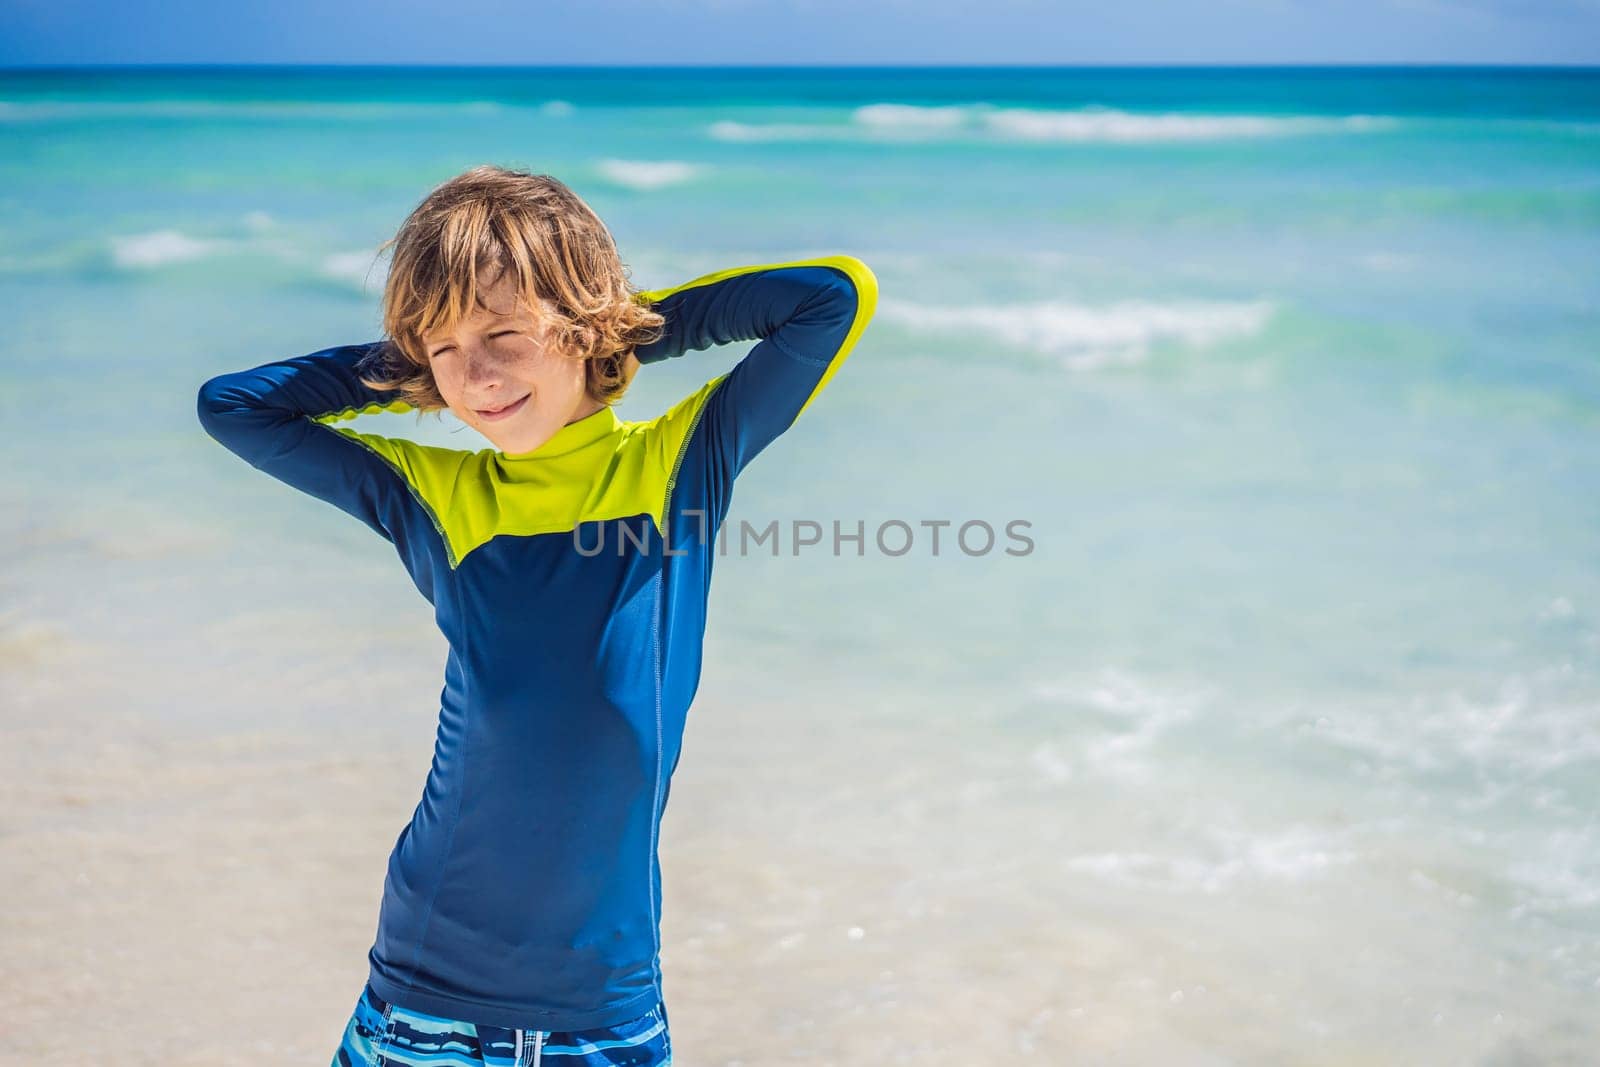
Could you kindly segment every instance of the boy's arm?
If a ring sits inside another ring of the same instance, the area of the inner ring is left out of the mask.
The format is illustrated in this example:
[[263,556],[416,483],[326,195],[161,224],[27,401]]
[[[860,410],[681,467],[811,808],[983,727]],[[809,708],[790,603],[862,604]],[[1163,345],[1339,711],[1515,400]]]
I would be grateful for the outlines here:
[[377,375],[365,361],[375,357],[383,342],[336,347],[210,379],[199,389],[197,407],[200,422],[211,437],[261,471],[350,513],[392,542],[396,505],[409,495],[409,481],[388,459],[329,425],[362,413],[412,410],[395,392],[377,391],[361,383],[359,374]]
[[656,363],[695,350],[737,341],[759,340],[707,399],[701,419],[710,421],[710,440],[734,477],[761,451],[788,428],[831,379],[852,350],[876,309],[877,281],[870,269],[854,256],[836,255],[814,259],[734,268],[708,274],[672,288],[640,293],[639,297],[667,319],[661,339],[634,350],[640,364]]

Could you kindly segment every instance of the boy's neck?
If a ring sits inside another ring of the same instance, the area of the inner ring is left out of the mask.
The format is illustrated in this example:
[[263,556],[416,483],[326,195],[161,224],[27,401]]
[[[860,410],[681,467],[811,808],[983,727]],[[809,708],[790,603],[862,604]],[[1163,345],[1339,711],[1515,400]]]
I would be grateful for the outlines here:
[[584,402],[564,425],[570,425],[594,414],[603,409],[606,405],[591,397],[586,396]]

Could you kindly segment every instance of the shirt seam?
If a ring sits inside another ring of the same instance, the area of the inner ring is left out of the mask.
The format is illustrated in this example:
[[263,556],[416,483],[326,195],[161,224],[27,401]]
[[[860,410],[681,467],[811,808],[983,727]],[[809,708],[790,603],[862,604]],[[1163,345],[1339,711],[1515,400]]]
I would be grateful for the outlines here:
[[[462,701],[465,737],[462,749],[461,787],[457,790],[457,802],[451,817],[451,824],[435,882],[418,936],[405,986],[408,991],[413,990],[433,912],[442,889],[446,871],[453,853],[454,843],[469,779],[470,763],[470,748],[473,736],[471,717],[472,700],[470,690],[473,680],[473,674],[470,656],[471,626],[461,628],[465,662],[462,669],[464,687],[468,690]],[[451,572],[457,609],[465,611],[459,570],[452,568]]]
[[837,352],[822,359],[818,359],[796,351],[788,347],[786,343],[780,339],[780,335],[775,332],[764,339],[770,342],[781,352],[790,358],[809,366],[829,366]]
[[655,906],[656,886],[655,872],[660,817],[661,769],[663,760],[662,715],[664,680],[664,651],[662,645],[662,618],[665,608],[665,591],[666,559],[665,554],[657,576],[656,603],[652,625],[655,650],[655,776],[653,785],[650,845],[647,853],[648,895],[652,934],[652,986],[657,998],[661,998],[659,961],[660,953],[660,920]]
[[[411,480],[403,469],[390,458],[357,437],[353,437],[330,425],[311,419],[312,423],[344,440],[351,442],[382,463],[406,489],[409,496],[423,511],[430,521],[439,539],[448,568],[453,572],[457,567],[459,562],[441,520],[431,505],[423,497],[419,489]],[[390,531],[390,540],[395,541],[395,535]]]
[[[640,1005],[653,1006],[660,1001],[659,990],[653,987],[642,991],[634,997],[605,1009],[586,1012],[571,1013],[529,1008],[511,1008],[518,1016],[537,1017],[543,1021],[556,1020],[563,1025],[540,1027],[539,1029],[558,1032],[607,1025],[587,1020],[604,1018],[622,1012],[632,1012]],[[507,1029],[516,1029],[517,1023],[497,1023],[467,1018],[475,1007],[500,1012],[501,1006],[441,993],[408,989],[413,1004],[422,1005],[428,1001],[441,1005],[458,1005],[466,1011],[457,1017],[454,1006],[449,1010],[452,1017],[460,1021],[470,1021],[477,1025],[497,1025]],[[428,1011],[426,1006],[413,1007],[398,1003],[398,996],[394,1002],[401,1010]],[[635,1016],[624,1016],[620,1021],[626,1021]]]

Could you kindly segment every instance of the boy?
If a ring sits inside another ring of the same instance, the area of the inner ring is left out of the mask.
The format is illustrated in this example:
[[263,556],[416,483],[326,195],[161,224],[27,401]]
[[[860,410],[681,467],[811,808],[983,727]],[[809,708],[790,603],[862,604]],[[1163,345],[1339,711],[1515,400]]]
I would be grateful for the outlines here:
[[[606,226],[576,194],[550,176],[479,166],[433,190],[401,226],[384,295],[385,342],[333,348],[211,379],[199,390],[198,415],[209,435],[262,471],[351,513],[394,544],[449,643],[435,753],[421,801],[391,852],[367,978],[334,1064],[447,1063],[668,1064],[670,1041],[659,966],[659,827],[698,675],[715,539],[739,473],[809,405],[847,357],[876,309],[876,278],[860,260],[845,255],[724,270],[654,293],[633,291]],[[640,366],[741,339],[759,341],[736,366],[648,422],[622,422],[611,407]],[[362,412],[448,409],[496,446],[473,452],[426,446],[335,425]]]

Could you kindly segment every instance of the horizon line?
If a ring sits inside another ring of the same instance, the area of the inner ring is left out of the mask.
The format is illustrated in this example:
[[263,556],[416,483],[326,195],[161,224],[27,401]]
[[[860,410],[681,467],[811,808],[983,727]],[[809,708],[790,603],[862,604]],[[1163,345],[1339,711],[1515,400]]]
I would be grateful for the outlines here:
[[29,72],[136,71],[223,71],[227,70],[334,71],[436,70],[441,71],[783,71],[806,70],[932,70],[955,71],[1027,70],[1072,71],[1159,70],[1521,70],[1600,71],[1600,63],[1454,62],[1406,61],[1373,63],[1364,61],[1297,63],[1269,62],[1175,62],[1161,61],[1114,63],[873,63],[771,63],[749,64],[685,63],[679,64],[553,63],[509,64],[494,63],[374,62],[283,62],[278,61],[162,62],[0,64],[0,73]]

